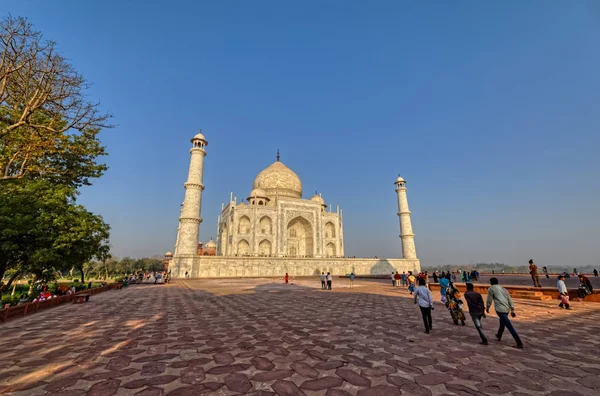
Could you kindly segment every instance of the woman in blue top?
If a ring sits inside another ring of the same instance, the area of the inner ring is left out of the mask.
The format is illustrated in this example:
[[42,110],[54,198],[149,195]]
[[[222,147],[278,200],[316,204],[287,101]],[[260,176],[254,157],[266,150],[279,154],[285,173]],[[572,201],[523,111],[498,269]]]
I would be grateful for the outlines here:
[[442,303],[446,303],[446,291],[449,286],[450,282],[446,277],[442,277],[439,281],[440,287],[441,301]]

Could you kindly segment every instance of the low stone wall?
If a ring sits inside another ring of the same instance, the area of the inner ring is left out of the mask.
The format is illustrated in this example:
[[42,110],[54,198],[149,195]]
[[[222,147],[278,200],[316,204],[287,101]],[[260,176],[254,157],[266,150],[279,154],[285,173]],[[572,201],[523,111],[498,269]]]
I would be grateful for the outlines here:
[[[518,286],[500,285],[503,287],[510,293],[527,292],[541,292],[545,295],[549,295],[554,299],[558,300],[559,294],[557,288],[547,287],[538,288],[525,286]],[[473,283],[475,291],[481,294],[487,294],[487,291],[490,286],[489,284],[481,284]],[[585,299],[586,302],[600,302],[600,292],[596,290],[592,295],[588,295]],[[578,289],[572,288],[568,290],[570,300],[573,300],[578,297]],[[455,283],[456,288],[463,293],[466,291],[466,283]],[[439,291],[440,287],[439,283],[430,283],[429,286],[431,291]]]
[[412,271],[416,273],[420,272],[420,260],[357,258],[292,258],[270,257],[233,257],[211,256],[180,256],[173,258],[170,267],[172,278],[184,278],[186,270],[191,278],[231,277],[284,276],[286,272],[291,276],[307,276],[330,272],[334,275],[344,275],[353,272],[357,275],[367,275],[390,274],[395,271]]
[[110,284],[103,287],[94,288],[80,291],[75,294],[66,295],[53,298],[47,300],[21,304],[7,308],[0,309],[0,323],[4,322],[11,319],[28,315],[50,308],[67,303],[69,303],[79,294],[89,294],[93,295],[98,293],[117,288],[117,283],[113,284]]

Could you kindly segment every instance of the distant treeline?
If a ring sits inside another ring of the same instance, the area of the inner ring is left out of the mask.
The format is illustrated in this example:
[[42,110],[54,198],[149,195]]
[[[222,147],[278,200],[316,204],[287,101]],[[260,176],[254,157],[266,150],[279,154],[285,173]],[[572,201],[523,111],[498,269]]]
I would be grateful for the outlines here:
[[[478,264],[453,265],[431,266],[423,266],[422,270],[431,272],[435,270],[447,272],[448,271],[455,272],[459,270],[468,270],[466,271],[476,270],[480,272],[490,272],[501,273],[503,269],[505,273],[529,273],[529,269],[527,265],[519,266],[510,266],[503,263],[476,263]],[[575,267],[580,272],[592,272],[594,267],[592,266],[577,267],[555,266],[548,266],[548,270],[554,273],[565,272],[572,273]],[[540,273],[541,272],[543,265],[538,265]]]

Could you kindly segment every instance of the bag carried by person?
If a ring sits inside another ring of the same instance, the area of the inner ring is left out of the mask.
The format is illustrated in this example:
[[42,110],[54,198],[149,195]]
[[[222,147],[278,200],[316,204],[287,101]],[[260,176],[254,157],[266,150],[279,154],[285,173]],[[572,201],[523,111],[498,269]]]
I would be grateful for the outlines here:
[[561,304],[569,305],[570,304],[569,301],[569,296],[567,295],[560,295]]
[[584,285],[582,285],[578,288],[580,289],[586,294],[584,295],[588,295],[592,294],[588,287]]

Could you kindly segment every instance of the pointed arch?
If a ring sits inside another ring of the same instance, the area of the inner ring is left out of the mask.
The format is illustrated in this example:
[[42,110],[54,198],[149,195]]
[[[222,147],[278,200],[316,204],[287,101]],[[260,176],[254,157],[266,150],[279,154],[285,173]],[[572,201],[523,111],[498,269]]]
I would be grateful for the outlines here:
[[332,222],[328,221],[325,226],[325,237],[328,238],[335,238],[336,236],[336,231],[335,226]]
[[326,247],[327,256],[331,257],[335,257],[336,255],[336,248],[335,244],[334,244],[330,242],[330,243],[327,244]]
[[238,234],[242,235],[249,234],[251,229],[250,224],[250,219],[249,217],[244,215],[239,219],[238,230]]
[[287,237],[288,255],[293,257],[298,256],[313,256],[314,254],[313,232],[311,223],[303,217],[299,216],[290,221],[287,226],[287,231],[288,239]]
[[239,241],[237,247],[237,252],[238,256],[241,256],[249,254],[250,248],[250,246],[248,242],[244,239],[243,239]]
[[264,216],[260,218],[259,223],[260,232],[261,234],[270,235],[272,234],[272,221],[270,217],[268,216]]
[[266,239],[259,243],[259,254],[262,256],[270,256],[272,253],[272,245],[270,241]]

